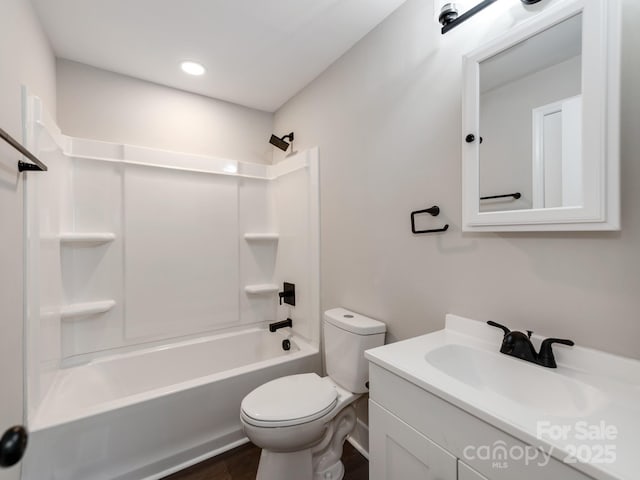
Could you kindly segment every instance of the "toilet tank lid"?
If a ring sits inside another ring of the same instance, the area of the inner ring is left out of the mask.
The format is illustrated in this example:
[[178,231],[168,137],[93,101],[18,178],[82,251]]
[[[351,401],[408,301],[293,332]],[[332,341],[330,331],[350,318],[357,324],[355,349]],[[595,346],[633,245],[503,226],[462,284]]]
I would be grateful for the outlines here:
[[372,335],[386,332],[386,325],[382,322],[342,308],[334,308],[325,312],[324,317],[327,322],[339,328],[355,334],[364,335]]

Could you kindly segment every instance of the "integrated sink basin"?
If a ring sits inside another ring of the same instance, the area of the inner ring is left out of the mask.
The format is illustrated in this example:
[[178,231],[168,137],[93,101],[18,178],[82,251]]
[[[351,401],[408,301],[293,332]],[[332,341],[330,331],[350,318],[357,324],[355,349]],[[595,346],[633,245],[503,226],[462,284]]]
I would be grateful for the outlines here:
[[554,370],[545,368],[503,355],[460,344],[446,344],[429,351],[424,358],[429,364],[455,380],[482,392],[498,395],[509,401],[514,402],[527,408],[535,409],[544,414],[559,417],[582,417],[592,413],[606,403],[606,397],[603,392],[585,383],[568,377]]

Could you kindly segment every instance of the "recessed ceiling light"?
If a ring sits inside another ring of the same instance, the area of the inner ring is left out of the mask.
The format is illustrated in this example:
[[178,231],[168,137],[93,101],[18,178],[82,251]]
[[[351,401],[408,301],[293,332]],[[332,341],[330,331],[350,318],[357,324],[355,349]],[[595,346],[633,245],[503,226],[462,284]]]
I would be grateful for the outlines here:
[[185,61],[181,63],[181,69],[186,73],[192,75],[199,76],[204,74],[206,70],[202,64],[196,62],[190,61]]

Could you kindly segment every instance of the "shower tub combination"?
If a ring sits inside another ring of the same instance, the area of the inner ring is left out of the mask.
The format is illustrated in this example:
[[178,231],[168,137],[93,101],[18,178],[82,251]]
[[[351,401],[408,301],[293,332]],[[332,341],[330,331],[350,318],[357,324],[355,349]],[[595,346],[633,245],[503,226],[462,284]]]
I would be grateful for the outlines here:
[[[59,371],[31,426],[30,444],[23,466],[23,480],[125,480],[158,479],[246,442],[239,418],[239,408],[242,398],[253,389],[267,381],[284,375],[321,370],[318,348],[295,336],[287,336],[281,331],[273,333],[259,327],[243,330],[102,358],[83,365]],[[283,350],[283,341],[286,337],[292,341],[290,350]]]
[[[48,175],[25,185],[27,316],[25,329],[27,422],[31,435],[22,470],[22,480],[155,480],[247,441],[240,426],[240,405],[244,396],[266,381],[290,374],[320,371],[318,148],[303,150],[272,166],[64,136],[38,98],[24,91],[26,146],[49,166]],[[295,309],[279,310],[276,294],[280,283],[295,280],[298,297]],[[284,331],[268,332],[266,326],[286,315],[293,320],[290,350],[283,349]]]

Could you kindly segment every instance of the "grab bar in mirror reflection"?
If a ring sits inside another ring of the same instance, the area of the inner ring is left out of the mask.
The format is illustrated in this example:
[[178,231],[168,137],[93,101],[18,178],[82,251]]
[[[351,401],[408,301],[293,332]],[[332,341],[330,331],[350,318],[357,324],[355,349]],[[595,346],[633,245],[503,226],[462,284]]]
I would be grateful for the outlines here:
[[513,199],[517,199],[521,198],[521,193],[517,192],[514,193],[499,195],[490,196],[480,197],[480,200],[485,200],[503,198],[513,197]]

